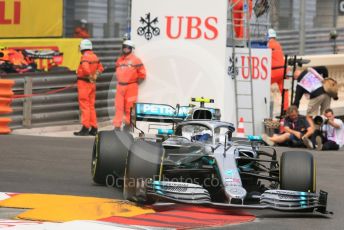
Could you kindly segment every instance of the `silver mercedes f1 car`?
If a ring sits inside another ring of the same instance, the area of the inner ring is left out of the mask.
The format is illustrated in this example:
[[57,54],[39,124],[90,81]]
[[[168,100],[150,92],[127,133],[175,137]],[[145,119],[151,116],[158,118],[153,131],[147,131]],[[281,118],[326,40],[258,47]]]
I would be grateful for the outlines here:
[[[227,208],[254,209],[271,209],[281,211],[321,212],[327,215],[327,193],[323,191],[316,193],[316,165],[311,153],[300,151],[293,151],[283,152],[279,160],[275,149],[265,146],[263,142],[259,136],[251,136],[246,140],[233,141],[232,134],[235,130],[234,125],[220,120],[220,110],[205,107],[205,103],[214,102],[210,99],[192,98],[196,102],[200,102],[200,106],[178,106],[174,107],[162,104],[136,103],[132,111],[131,118],[133,127],[137,129],[137,121],[155,123],[154,134],[148,134],[141,131],[135,139],[130,132],[122,131],[101,131],[96,137],[93,149],[92,160],[92,171],[93,181],[99,184],[109,184],[109,180],[122,181],[115,186],[122,186],[124,198],[131,201],[142,204],[150,204],[161,201]],[[166,130],[166,124],[170,124],[170,128]]]

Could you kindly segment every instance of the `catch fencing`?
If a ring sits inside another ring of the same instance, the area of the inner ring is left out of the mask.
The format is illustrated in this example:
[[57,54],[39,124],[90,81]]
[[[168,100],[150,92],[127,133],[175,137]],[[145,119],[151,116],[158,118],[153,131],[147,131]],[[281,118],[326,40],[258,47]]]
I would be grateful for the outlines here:
[[[0,78],[12,79],[16,82],[13,87],[14,97],[11,106],[13,110],[11,117],[12,121],[9,126],[13,129],[26,127],[24,128],[58,125],[78,123],[80,115],[78,101],[78,97],[76,83],[76,76],[74,72],[65,72],[63,73],[21,74],[12,75],[10,74]],[[111,119],[114,113],[114,98],[116,91],[116,81],[114,76],[114,69],[107,68],[97,81],[96,102],[96,110],[99,121],[105,121]]]

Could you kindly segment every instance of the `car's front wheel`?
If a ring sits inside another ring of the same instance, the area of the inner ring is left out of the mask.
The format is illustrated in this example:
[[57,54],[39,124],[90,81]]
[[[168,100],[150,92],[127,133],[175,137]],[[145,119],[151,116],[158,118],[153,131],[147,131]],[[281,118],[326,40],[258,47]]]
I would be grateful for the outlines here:
[[308,192],[316,192],[316,168],[315,161],[312,154],[308,152],[298,151],[289,151],[283,153],[281,157],[280,164],[280,188],[284,190],[290,190]]
[[133,142],[133,138],[131,134],[126,132],[116,131],[101,131],[96,136],[93,148],[91,169],[93,181],[98,184],[116,186],[115,180],[118,178],[123,178],[125,169],[126,155],[127,157],[128,150]]
[[149,142],[143,140],[139,140],[134,142],[130,149],[128,153],[125,172],[124,178],[124,182],[123,195],[125,199],[139,203],[143,204],[154,203],[154,201],[147,199],[145,192],[145,185],[148,180],[159,180],[161,171],[160,173],[162,159],[163,155],[163,148],[161,143]]

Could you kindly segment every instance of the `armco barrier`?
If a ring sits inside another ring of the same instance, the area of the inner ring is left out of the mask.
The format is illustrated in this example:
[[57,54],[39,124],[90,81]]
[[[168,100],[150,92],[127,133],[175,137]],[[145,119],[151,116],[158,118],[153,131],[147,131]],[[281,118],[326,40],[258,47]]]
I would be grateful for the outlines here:
[[120,56],[122,47],[122,42],[123,42],[122,38],[105,38],[101,39],[93,38],[92,41],[93,47],[93,51],[96,53],[104,67],[113,67],[117,58]]
[[[68,124],[78,124],[80,115],[78,103],[75,72],[66,72],[62,73],[42,73],[14,75],[12,74],[5,76],[15,81],[13,89],[15,94],[12,103],[13,112],[11,116],[12,121],[9,127],[13,128],[50,126]],[[114,112],[114,102],[116,82],[113,76],[114,69],[107,69],[99,78],[97,82],[96,105],[97,116],[99,121],[106,121],[112,119]]]
[[[15,82],[11,80],[0,79],[0,115],[3,114],[8,114],[12,113],[13,109],[9,106],[12,100],[13,93],[12,88]],[[8,117],[0,117],[0,134],[7,134],[11,132],[11,129],[9,128],[9,124],[12,120]]]

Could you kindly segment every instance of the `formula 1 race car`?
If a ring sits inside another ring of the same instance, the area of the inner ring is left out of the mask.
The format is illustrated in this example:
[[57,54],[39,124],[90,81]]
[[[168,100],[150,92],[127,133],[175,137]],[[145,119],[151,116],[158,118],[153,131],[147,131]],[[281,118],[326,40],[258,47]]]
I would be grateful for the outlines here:
[[257,209],[272,209],[282,211],[295,211],[308,212],[317,211],[326,215],[327,193],[323,191],[316,193],[316,168],[315,161],[310,153],[301,151],[294,151],[284,152],[278,161],[275,149],[263,145],[260,137],[250,135],[249,140],[241,141],[233,141],[232,134],[235,130],[234,125],[227,122],[220,121],[220,109],[205,108],[205,102],[213,102],[209,99],[197,98],[192,101],[201,102],[201,107],[179,106],[173,107],[168,105],[160,104],[136,103],[131,113],[133,126],[137,128],[137,121],[165,123],[171,123],[172,129],[157,128],[157,133],[153,135],[145,134],[142,130],[138,137],[134,138],[129,132],[119,131],[101,131],[96,137],[93,150],[92,165],[92,171],[93,181],[99,184],[113,185],[114,177],[118,181],[123,181],[123,194],[125,199],[142,204],[150,204],[160,201],[203,205],[226,208]]

